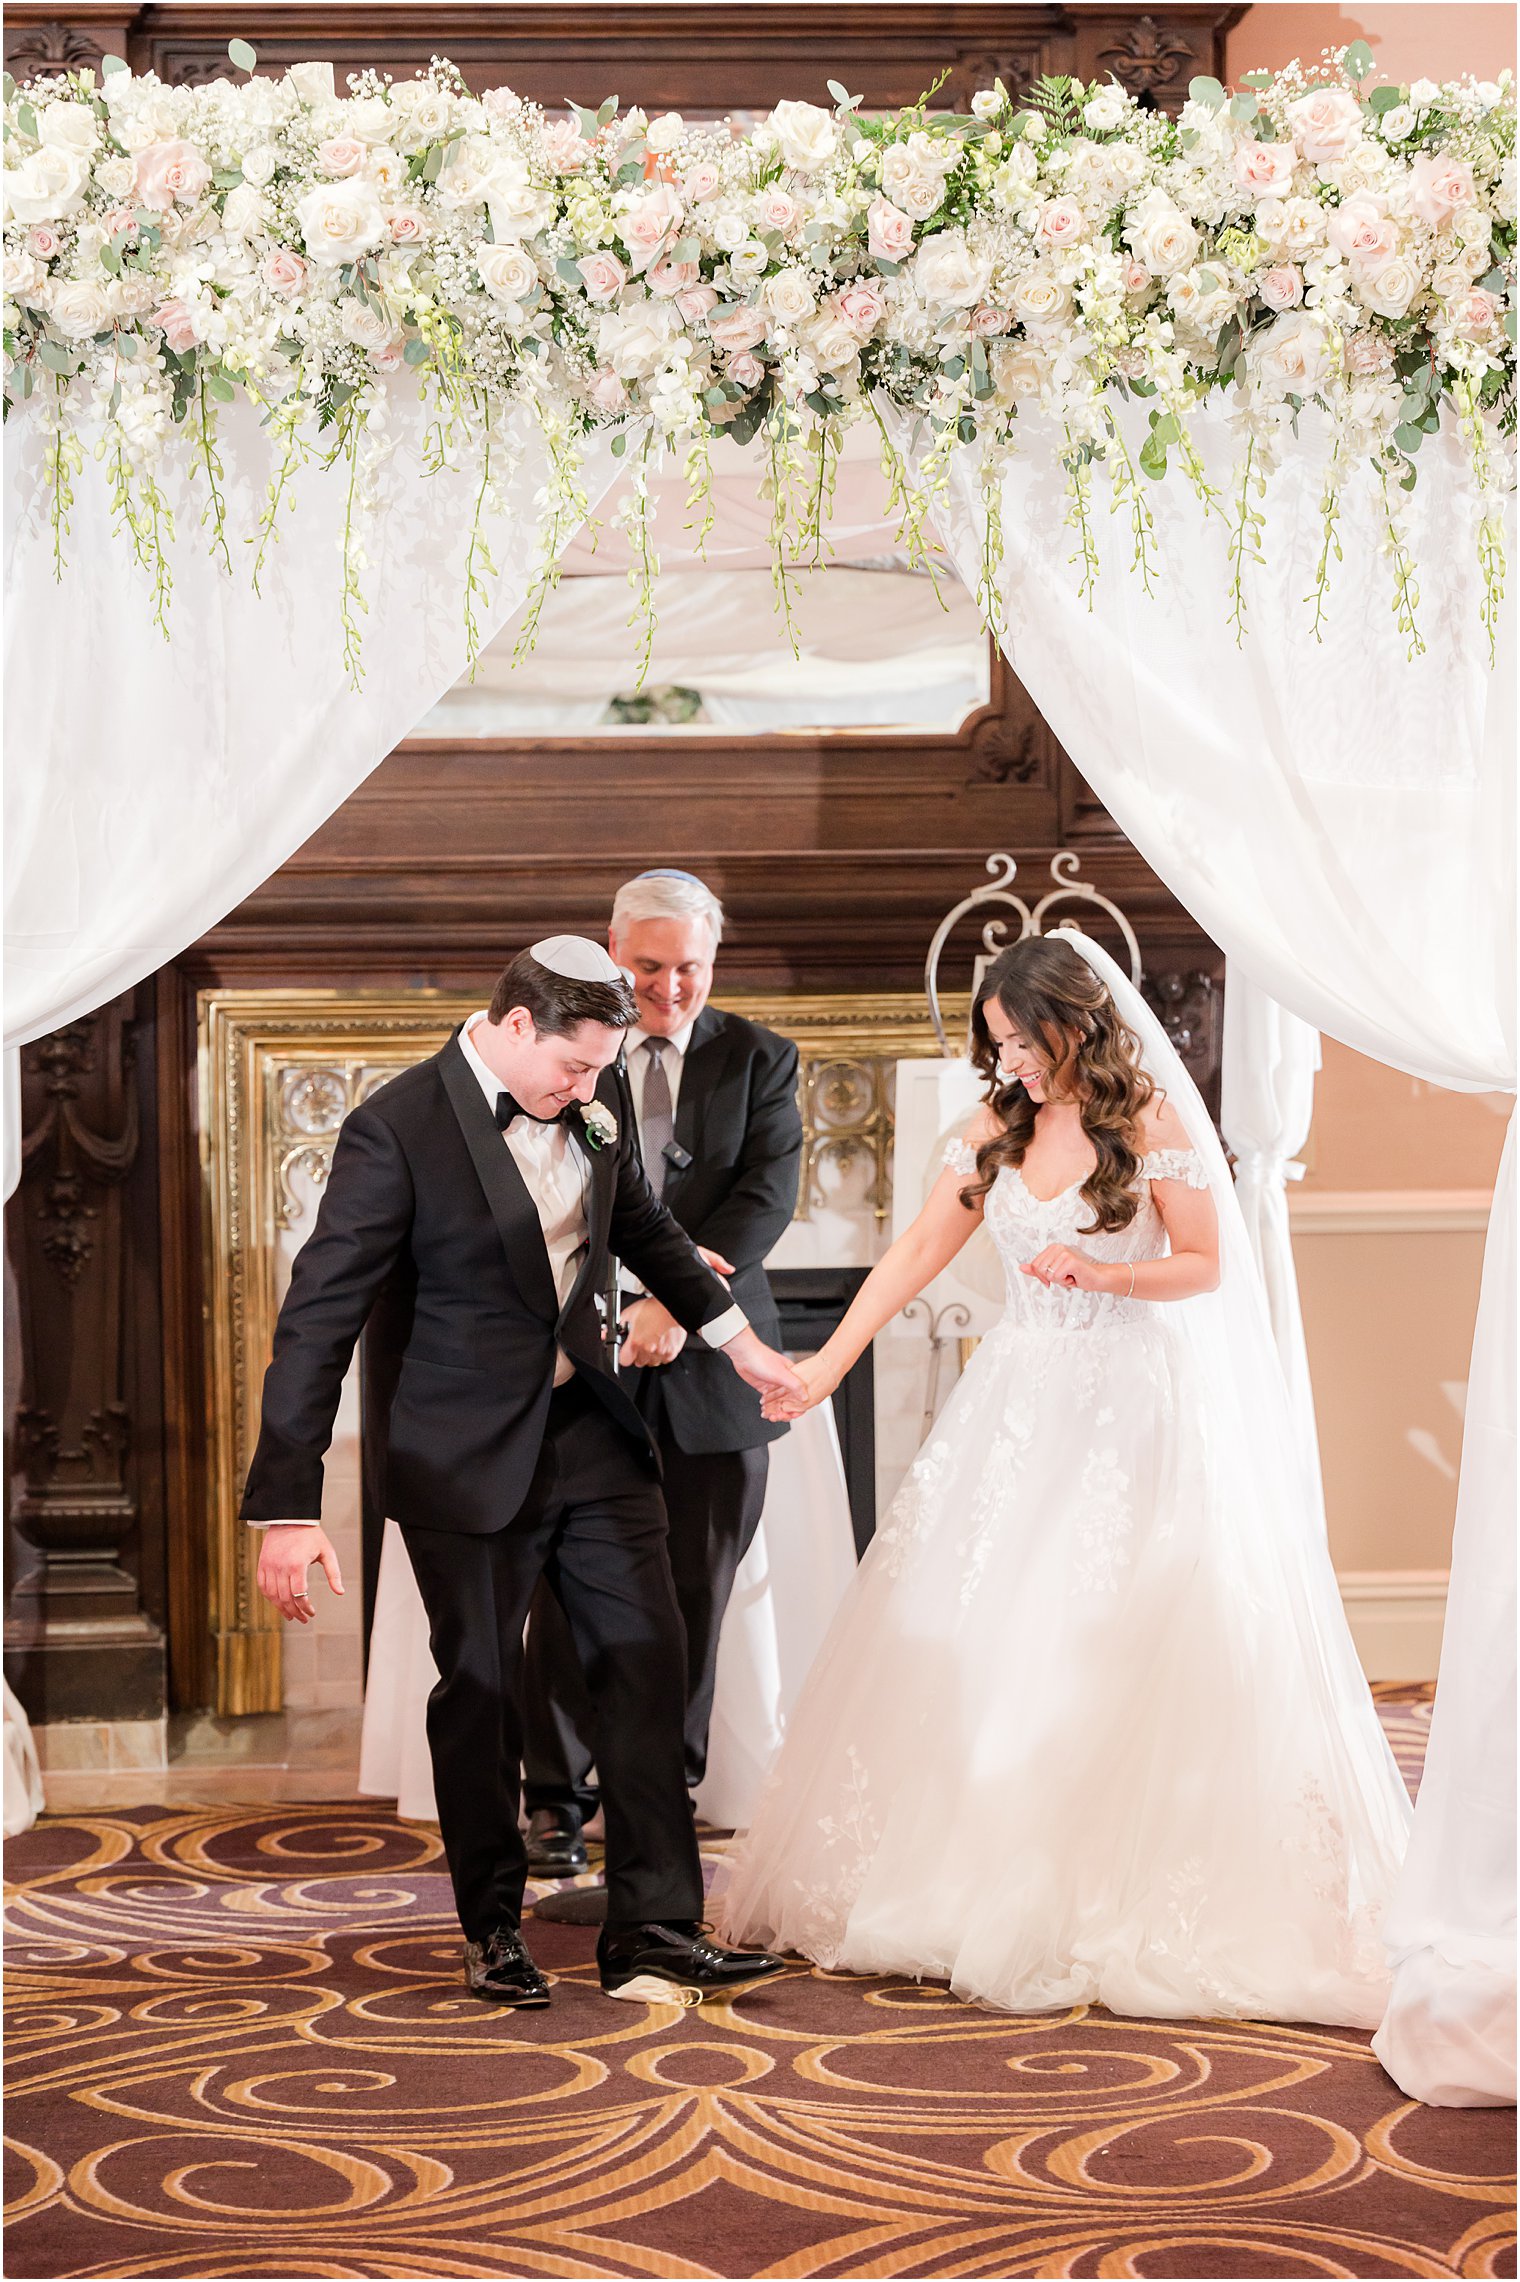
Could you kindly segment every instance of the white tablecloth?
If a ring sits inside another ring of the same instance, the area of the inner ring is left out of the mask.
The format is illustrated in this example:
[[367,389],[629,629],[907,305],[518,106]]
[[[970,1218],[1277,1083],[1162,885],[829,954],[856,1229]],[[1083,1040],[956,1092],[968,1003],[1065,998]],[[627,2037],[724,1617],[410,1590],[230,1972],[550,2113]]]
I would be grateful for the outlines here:
[[[855,1551],[842,1464],[831,1406],[824,1404],[797,1422],[771,1449],[766,1499],[756,1538],[738,1574],[720,1643],[708,1769],[697,1803],[701,1818],[718,1827],[739,1827],[748,1820],[760,1783],[780,1741],[786,1717],[855,1570]],[[361,1794],[397,1798],[397,1812],[407,1819],[437,1819],[424,1722],[427,1698],[436,1678],[423,1608],[400,1532],[386,1521],[369,1654],[358,1787]]]

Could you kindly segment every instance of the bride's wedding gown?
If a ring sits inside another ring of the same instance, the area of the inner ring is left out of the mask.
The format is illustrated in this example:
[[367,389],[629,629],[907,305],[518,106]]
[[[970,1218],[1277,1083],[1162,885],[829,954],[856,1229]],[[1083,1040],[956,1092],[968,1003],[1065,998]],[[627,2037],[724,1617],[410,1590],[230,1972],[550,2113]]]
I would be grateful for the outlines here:
[[[1018,1268],[1052,1242],[1126,1264],[1167,1250],[1150,1180],[1209,1184],[1191,1149],[1148,1156],[1139,1213],[1122,1233],[1085,1235],[1090,1212],[1077,1189],[1043,1201],[1008,1167],[988,1195],[985,1215],[1009,1277],[1006,1314],[975,1353],[868,1553],[806,1688],[722,1902],[727,1937],[796,1949],[827,1967],[938,1978],[966,1997],[1022,2012],[1093,2002],[1130,2015],[1263,2017],[1375,2026],[1388,1984],[1378,1924],[1404,1850],[1410,1808],[1342,1620],[1326,1552],[1269,1524],[1210,1374],[1208,1343],[1186,1336],[1174,1306],[1044,1286]],[[971,1149],[953,1143],[946,1161],[970,1174]]]

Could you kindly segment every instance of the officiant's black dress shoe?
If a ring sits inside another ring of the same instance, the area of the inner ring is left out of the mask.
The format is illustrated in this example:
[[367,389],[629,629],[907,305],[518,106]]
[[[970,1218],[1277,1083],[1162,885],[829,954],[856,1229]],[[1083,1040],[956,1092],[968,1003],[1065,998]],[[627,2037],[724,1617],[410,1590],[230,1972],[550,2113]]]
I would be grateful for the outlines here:
[[697,1920],[604,1928],[598,1940],[597,1959],[602,1990],[606,1995],[644,2002],[669,2000],[674,1990],[688,1992],[685,2002],[724,1995],[783,1970],[785,1959],[765,1952],[730,1949],[714,1941]]
[[527,1859],[530,1872],[552,1878],[569,1878],[588,1871],[589,1863],[579,1819],[570,1808],[548,1807],[535,1810],[530,1817],[526,1840]]
[[483,1942],[467,1942],[465,1952],[465,1977],[468,1994],[488,2001],[521,2008],[543,2008],[551,2002],[549,1983],[533,1962],[516,1928],[501,1927]]

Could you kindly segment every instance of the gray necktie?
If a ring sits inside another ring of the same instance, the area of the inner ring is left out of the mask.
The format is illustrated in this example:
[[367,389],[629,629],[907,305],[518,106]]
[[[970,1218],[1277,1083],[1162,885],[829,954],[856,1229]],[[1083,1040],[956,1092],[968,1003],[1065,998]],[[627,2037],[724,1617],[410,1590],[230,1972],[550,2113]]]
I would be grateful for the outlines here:
[[647,1038],[644,1042],[647,1061],[642,1100],[641,1136],[646,1174],[657,1197],[662,1195],[668,1168],[664,1151],[674,1138],[673,1107],[668,1077],[662,1058],[668,1042],[665,1038]]

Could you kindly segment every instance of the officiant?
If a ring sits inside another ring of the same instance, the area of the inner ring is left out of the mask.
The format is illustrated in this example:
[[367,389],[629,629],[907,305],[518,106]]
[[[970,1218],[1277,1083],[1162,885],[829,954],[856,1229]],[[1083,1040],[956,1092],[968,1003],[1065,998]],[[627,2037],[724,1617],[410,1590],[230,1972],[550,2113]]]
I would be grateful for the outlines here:
[[[628,1034],[621,1078],[626,1120],[638,1136],[645,1171],[657,1195],[695,1242],[732,1264],[732,1292],[763,1341],[779,1341],[779,1319],[762,1264],[794,1212],[803,1141],[796,1047],[769,1029],[708,1004],[723,923],[722,905],[701,880],[681,870],[655,869],[624,883],[615,897],[609,939],[613,959],[632,977],[639,1019]],[[625,1277],[620,1290],[621,1376],[650,1427],[662,1459],[670,1561],[687,1638],[686,1776],[695,1793],[706,1768],[720,1632],[735,1577],[759,1525],[767,1483],[768,1445],[781,1430],[762,1419],[759,1399],[701,1339],[687,1335],[661,1303]],[[547,1584],[539,1587],[528,1628],[525,1680],[525,1765],[529,1863],[539,1875],[570,1876],[588,1867],[582,1829],[596,1808],[587,1693],[567,1623]]]

